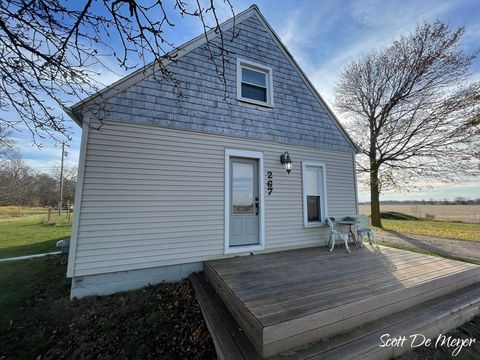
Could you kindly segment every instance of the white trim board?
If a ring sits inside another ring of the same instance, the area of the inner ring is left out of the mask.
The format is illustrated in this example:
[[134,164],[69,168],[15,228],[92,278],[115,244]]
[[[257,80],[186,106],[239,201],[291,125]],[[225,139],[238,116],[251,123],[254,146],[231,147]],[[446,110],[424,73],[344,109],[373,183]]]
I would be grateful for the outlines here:
[[76,184],[75,195],[73,219],[68,258],[67,273],[67,277],[73,277],[74,275],[75,258],[76,254],[80,215],[82,199],[86,153],[88,140],[89,126],[87,122],[84,122],[82,126],[82,133],[79,159],[77,180]]
[[[265,215],[264,192],[264,171],[263,152],[259,152],[235,149],[225,149],[225,165],[224,169],[225,173],[224,190],[224,197],[225,201],[224,212],[224,253],[227,254],[244,253],[265,250]],[[259,215],[259,244],[255,245],[238,246],[232,247],[229,246],[230,225],[230,157],[235,157],[257,159],[259,163],[258,166],[258,180],[259,204],[260,208]]]
[[356,158],[356,154],[354,153],[352,154],[353,168],[354,181],[355,197],[355,203],[356,213],[357,215],[360,214],[359,204],[358,197],[358,178],[357,173]]

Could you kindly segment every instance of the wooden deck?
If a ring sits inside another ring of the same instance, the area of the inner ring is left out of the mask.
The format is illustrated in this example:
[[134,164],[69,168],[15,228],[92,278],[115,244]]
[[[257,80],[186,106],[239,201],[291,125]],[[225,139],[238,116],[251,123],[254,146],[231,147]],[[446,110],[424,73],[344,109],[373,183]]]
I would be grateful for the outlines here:
[[471,264],[384,247],[377,251],[366,247],[354,251],[349,255],[341,251],[329,252],[324,248],[313,248],[209,261],[204,264],[205,276],[236,320],[261,357],[269,357],[348,330],[464,288],[480,282],[480,267]]

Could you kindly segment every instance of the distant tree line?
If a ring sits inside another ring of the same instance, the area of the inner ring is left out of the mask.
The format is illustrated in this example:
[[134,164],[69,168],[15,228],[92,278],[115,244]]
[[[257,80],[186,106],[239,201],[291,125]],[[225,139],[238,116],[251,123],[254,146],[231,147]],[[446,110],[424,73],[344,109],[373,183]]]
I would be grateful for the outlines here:
[[[400,201],[396,200],[390,200],[382,201],[379,203],[385,205],[388,204],[393,205],[397,204],[416,205],[480,205],[480,198],[474,199],[463,197],[457,197],[452,200],[447,199],[439,200],[430,199],[428,200],[404,200]],[[370,202],[360,202],[360,204],[370,204]]]
[[[0,140],[0,206],[13,205],[18,207],[25,206],[58,207],[60,184],[60,169],[56,168],[51,172],[39,172],[35,171],[25,163],[16,147],[14,142],[10,140],[7,142]],[[73,203],[74,199],[77,171],[76,167],[65,167],[63,173],[63,204]]]

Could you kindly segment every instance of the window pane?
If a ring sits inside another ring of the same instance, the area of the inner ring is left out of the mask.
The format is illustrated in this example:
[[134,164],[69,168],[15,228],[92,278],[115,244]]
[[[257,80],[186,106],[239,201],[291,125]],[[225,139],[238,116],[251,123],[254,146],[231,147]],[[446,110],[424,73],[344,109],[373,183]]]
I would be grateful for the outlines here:
[[306,192],[307,195],[315,195],[319,194],[319,168],[307,167],[305,172]]
[[320,197],[318,196],[307,196],[307,211],[308,221],[320,221],[321,217],[320,210]]
[[232,211],[234,214],[245,213],[252,213],[254,209],[253,188],[253,164],[241,163],[232,162]]
[[266,89],[264,88],[242,83],[241,94],[242,97],[259,101],[266,102],[267,98]]
[[266,87],[266,74],[261,72],[256,71],[245,68],[242,68],[242,82],[247,82],[251,84],[257,85],[262,87]]

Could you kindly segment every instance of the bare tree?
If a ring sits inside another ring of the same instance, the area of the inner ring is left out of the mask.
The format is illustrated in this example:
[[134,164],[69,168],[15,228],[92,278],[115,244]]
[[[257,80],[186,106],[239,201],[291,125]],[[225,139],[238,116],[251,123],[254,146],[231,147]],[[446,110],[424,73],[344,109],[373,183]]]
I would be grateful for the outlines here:
[[[36,173],[24,163],[19,154],[15,153],[0,164],[0,205],[31,206],[50,206],[54,207],[58,203],[59,191],[59,170],[56,170],[51,173]],[[63,198],[66,204],[74,201],[77,171],[76,167],[67,166],[64,170],[63,182],[64,186]]]
[[78,169],[77,167],[73,167],[67,166],[64,170],[64,201],[71,203],[74,201],[75,195],[76,180],[77,178]]
[[[75,196],[75,190],[78,168],[74,166],[64,166],[62,179],[63,183],[63,197],[62,201],[65,205],[67,201],[68,202],[73,203]],[[58,167],[52,172],[52,176],[56,181],[57,185],[56,187],[58,196],[58,182],[60,178],[60,167]]]
[[0,159],[5,157],[9,157],[9,155],[18,151],[16,147],[16,142],[12,139],[11,138],[11,131],[0,125]]
[[12,204],[18,207],[19,212],[21,207],[22,206],[28,204],[31,198],[31,193],[34,183],[34,176],[31,168],[25,164],[18,152],[15,156],[13,156],[2,162],[0,169],[0,203],[5,204]]
[[44,207],[47,206],[53,207],[57,204],[58,200],[58,181],[49,174],[45,173],[40,173],[35,176],[34,186],[32,190],[32,197],[29,202],[29,205],[35,205]]
[[452,180],[461,174],[478,173],[478,167],[473,165],[479,160],[473,156],[478,138],[471,127],[463,127],[479,110],[478,96],[480,84],[468,82],[469,68],[476,56],[463,53],[461,42],[464,28],[453,29],[440,21],[418,24],[413,33],[403,36],[388,47],[371,53],[347,65],[336,88],[336,107],[348,120],[347,127],[362,151],[357,160],[359,171],[367,174],[370,187],[372,224],[381,227],[379,196],[382,190],[417,186],[420,179],[427,182],[433,180]]
[[[34,140],[46,133],[51,135],[68,134],[62,113],[58,110],[95,92],[102,86],[98,75],[105,69],[111,69],[108,59],[115,58],[119,67],[127,70],[144,66],[153,60],[156,65],[156,73],[162,79],[167,79],[180,94],[179,83],[166,65],[175,60],[174,44],[169,40],[168,32],[184,18],[195,18],[203,28],[211,58],[215,65],[220,82],[225,83],[225,71],[226,52],[224,44],[228,40],[222,34],[217,6],[223,6],[234,15],[230,0],[174,0],[170,1],[158,0],[143,1],[127,0],[86,0],[82,2],[53,0],[0,0],[0,110],[5,113],[0,118],[0,125],[18,127],[23,124],[31,131]],[[212,29],[221,35],[214,41],[206,34]]]
[[[470,121],[467,121],[464,127],[465,131],[470,132],[471,132],[472,128],[475,133],[476,134],[480,136],[480,112],[478,112],[472,117]],[[480,103],[480,94],[477,94],[475,100]],[[478,149],[477,156],[480,157],[480,149]]]

